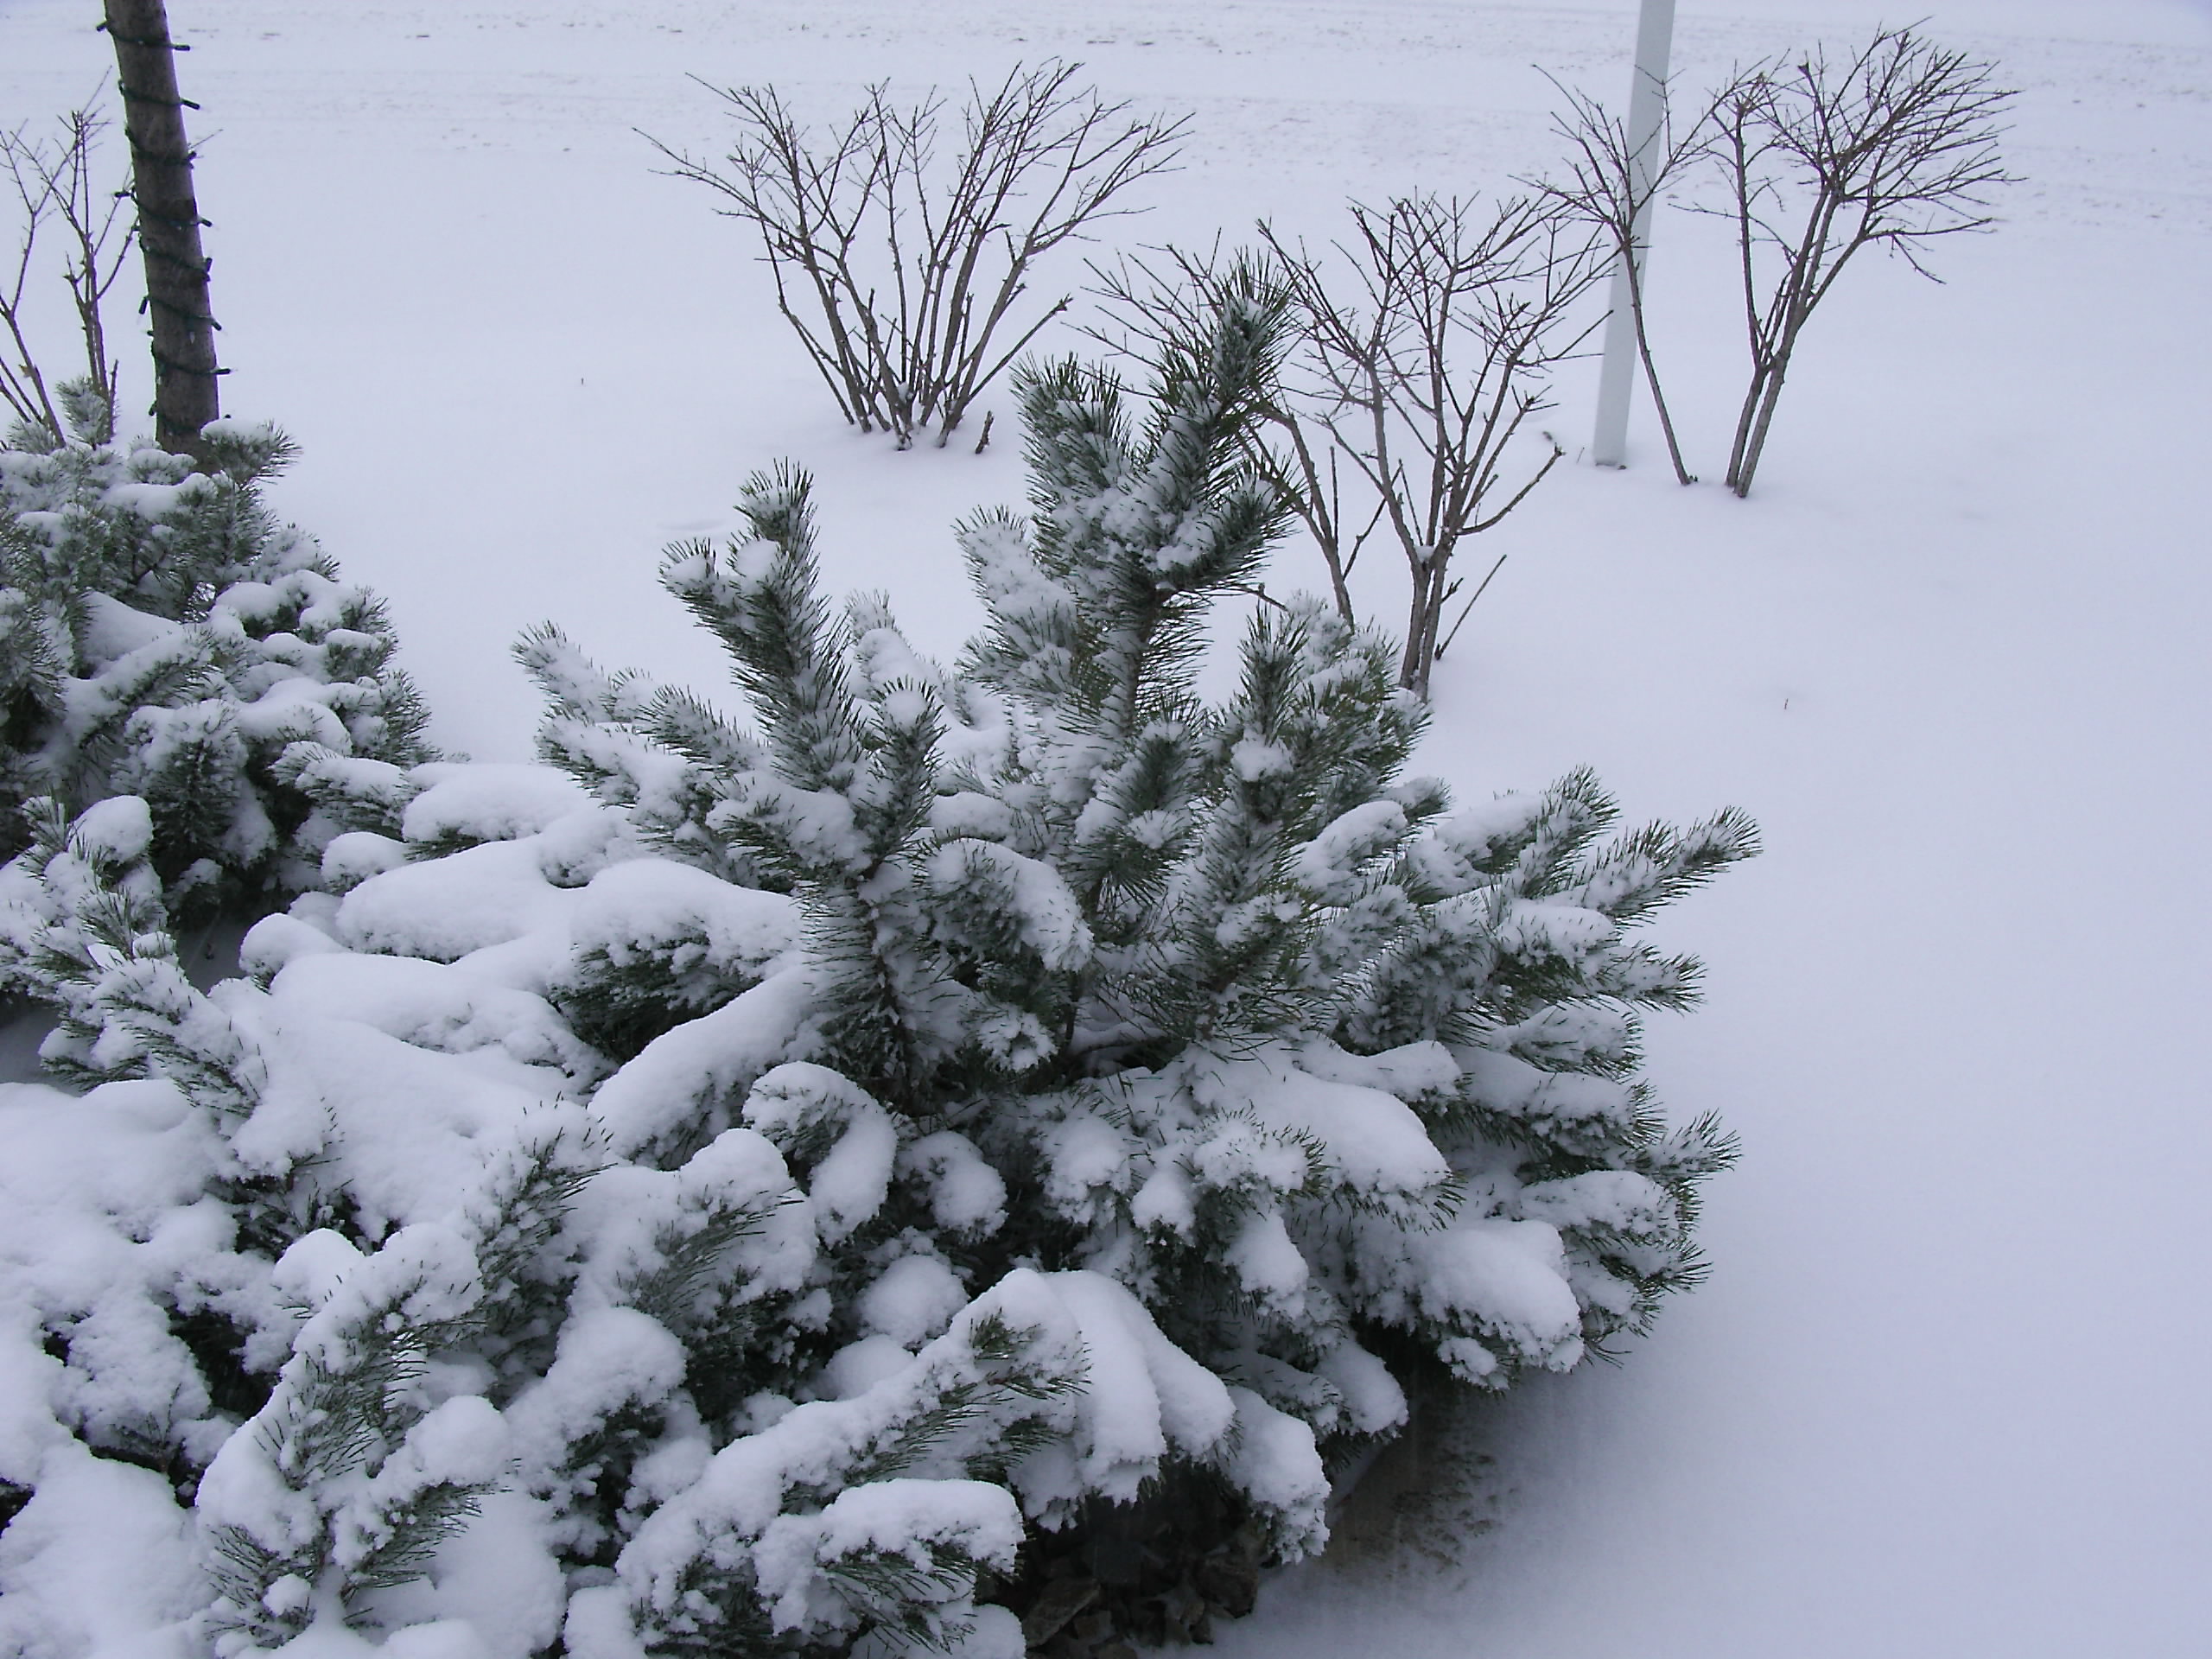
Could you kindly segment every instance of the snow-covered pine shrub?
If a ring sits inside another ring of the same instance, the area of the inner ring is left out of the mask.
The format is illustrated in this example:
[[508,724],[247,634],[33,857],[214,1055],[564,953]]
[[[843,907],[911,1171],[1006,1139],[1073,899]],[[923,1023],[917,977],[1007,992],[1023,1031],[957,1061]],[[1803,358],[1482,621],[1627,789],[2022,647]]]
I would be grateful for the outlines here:
[[296,1633],[322,1615],[339,1640],[346,1620],[430,1624],[376,1603],[422,1584],[429,1561],[500,1555],[499,1571],[461,1608],[499,1635],[491,1651],[521,1659],[557,1636],[563,1597],[537,1501],[515,1490],[510,1431],[491,1401],[546,1370],[569,1288],[553,1243],[599,1157],[596,1132],[573,1098],[606,1070],[537,996],[434,961],[352,953],[302,917],[330,920],[334,902],[264,919],[245,952],[255,975],[200,993],[181,973],[150,856],[156,837],[147,803],[129,795],[97,803],[71,824],[50,800],[33,804],[34,845],[0,870],[0,962],[58,1014],[43,1057],[82,1094],[0,1084],[0,1654],[67,1659],[155,1630],[226,1651]]
[[1709,1122],[1669,1130],[1636,1079],[1636,1011],[1691,1001],[1695,965],[1635,942],[1629,926],[1751,846],[1740,818],[1602,842],[1612,809],[1586,778],[1454,814],[1440,784],[1402,778],[1422,715],[1394,684],[1392,650],[1318,606],[1261,606],[1246,629],[1240,690],[1211,708],[1193,686],[1208,604],[1249,587],[1281,513],[1233,458],[1281,317],[1248,294],[1174,362],[1147,415],[1106,378],[1067,365],[1027,376],[1034,511],[977,518],[963,534],[992,625],[957,668],[925,662],[870,600],[835,613],[818,594],[804,480],[756,480],[744,539],[674,550],[666,583],[728,645],[755,721],[745,730],[680,695],[598,674],[550,632],[524,647],[554,696],[544,767],[432,766],[358,777],[346,798],[382,817],[329,843],[330,885],[256,925],[238,978],[202,994],[177,973],[145,801],[36,807],[34,845],[0,872],[7,966],[60,1015],[49,1056],[79,1093],[0,1084],[0,1656],[73,1659],[124,1644],[244,1655],[306,1638],[300,1659],[499,1659],[896,1650],[917,1645],[1011,1659],[1074,1610],[1146,1634],[1249,1592],[1249,1564],[1319,1547],[1331,1459],[1395,1431],[1422,1370],[1492,1389],[1616,1341],[1693,1274],[1691,1196],[1727,1148]]
[[[991,624],[956,670],[924,660],[872,598],[836,613],[819,594],[806,480],[784,472],[749,486],[750,539],[673,550],[663,581],[727,647],[758,729],[733,728],[688,696],[599,673],[550,630],[522,647],[553,699],[543,753],[630,814],[639,836],[737,890],[697,900],[572,957],[556,998],[667,1028],[599,1090],[594,1107],[617,1155],[674,1166],[739,1122],[770,1136],[814,1195],[831,1390],[846,1393],[938,1329],[964,1294],[1031,1267],[1118,1287],[1187,1363],[1218,1436],[1168,1433],[1117,1474],[1057,1491],[1037,1473],[1086,1456],[1048,1446],[1014,1472],[1032,1528],[1060,1529],[1178,1478],[1227,1491],[1229,1525],[1253,1517],[1285,1556],[1319,1543],[1325,1452],[1392,1431],[1404,1420],[1403,1368],[1432,1364],[1488,1389],[1530,1368],[1563,1370],[1648,1323],[1662,1294],[1694,1278],[1694,1189],[1730,1152],[1709,1120],[1669,1129],[1637,1080],[1637,1011],[1692,1002],[1698,966],[1636,940],[1632,925],[1754,847],[1740,814],[1605,841],[1616,809],[1586,775],[1455,814],[1440,782],[1401,777],[1424,715],[1395,683],[1390,644],[1313,603],[1262,604],[1247,626],[1238,695],[1210,709],[1193,689],[1208,606],[1250,585],[1285,510],[1234,458],[1283,327],[1274,301],[1229,295],[1213,335],[1183,342],[1142,417],[1109,377],[1066,363],[1021,381],[1035,494],[1030,516],[984,515],[962,537]],[[671,1567],[667,1523],[649,1520],[619,1561],[640,1633],[660,1646],[698,1618],[668,1586],[750,1573],[729,1510]],[[793,896],[803,944],[782,959],[736,962],[732,899],[747,885]],[[1091,1335],[1086,1375],[1094,1395],[1119,1396],[1135,1363]],[[774,1387],[819,1392],[803,1370]]]
[[137,794],[150,805],[157,831],[153,856],[173,908],[191,918],[261,893],[294,892],[311,883],[324,843],[341,829],[382,828],[380,790],[394,770],[426,759],[423,706],[392,659],[396,643],[378,599],[340,581],[334,563],[304,533],[274,520],[260,488],[289,458],[289,446],[274,429],[219,423],[206,433],[213,467],[149,447],[93,442],[95,425],[67,442],[19,429],[17,447],[0,447],[0,858],[23,848],[22,803],[50,796],[73,813],[111,795]]

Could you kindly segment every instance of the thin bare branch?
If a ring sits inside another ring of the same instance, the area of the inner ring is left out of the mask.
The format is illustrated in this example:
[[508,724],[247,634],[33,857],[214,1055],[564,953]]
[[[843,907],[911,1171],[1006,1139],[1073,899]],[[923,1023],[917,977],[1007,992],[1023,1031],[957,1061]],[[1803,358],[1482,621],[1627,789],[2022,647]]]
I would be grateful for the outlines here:
[[[95,443],[112,437],[118,367],[108,352],[104,302],[118,280],[136,237],[124,214],[120,180],[103,181],[96,158],[110,121],[99,110],[99,93],[57,118],[52,138],[35,137],[27,125],[0,133],[0,158],[20,209],[16,257],[0,287],[0,327],[6,330],[8,355],[0,359],[0,401],[21,428],[57,442],[73,432]],[[84,363],[83,374],[52,378],[39,361],[27,312],[32,277],[42,269],[39,242],[50,226],[62,239],[60,274],[69,294]]]
[[1695,482],[1686,466],[1651,347],[1644,296],[1644,262],[1638,227],[1647,222],[1653,205],[1674,188],[1687,168],[1705,152],[1707,118],[1719,97],[1687,124],[1674,121],[1672,96],[1663,102],[1662,125],[1653,143],[1640,158],[1630,144],[1625,121],[1591,98],[1552,79],[1565,105],[1554,114],[1554,130],[1567,150],[1561,173],[1522,181],[1574,221],[1587,226],[1605,247],[1609,260],[1625,273],[1636,346],[1678,483]]

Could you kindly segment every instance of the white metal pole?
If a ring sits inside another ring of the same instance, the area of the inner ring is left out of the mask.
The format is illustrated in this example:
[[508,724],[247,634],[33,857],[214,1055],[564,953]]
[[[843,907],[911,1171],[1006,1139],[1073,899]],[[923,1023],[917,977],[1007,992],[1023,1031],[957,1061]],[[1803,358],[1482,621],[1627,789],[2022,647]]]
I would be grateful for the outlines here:
[[[1627,124],[1633,188],[1643,202],[1633,220],[1631,246],[1639,283],[1643,273],[1650,207],[1649,197],[1650,152],[1658,137],[1663,118],[1675,0],[1642,0]],[[1618,260],[1611,283],[1611,308],[1604,333],[1601,374],[1592,458],[1597,465],[1618,467],[1626,465],[1626,430],[1637,363],[1628,260]]]

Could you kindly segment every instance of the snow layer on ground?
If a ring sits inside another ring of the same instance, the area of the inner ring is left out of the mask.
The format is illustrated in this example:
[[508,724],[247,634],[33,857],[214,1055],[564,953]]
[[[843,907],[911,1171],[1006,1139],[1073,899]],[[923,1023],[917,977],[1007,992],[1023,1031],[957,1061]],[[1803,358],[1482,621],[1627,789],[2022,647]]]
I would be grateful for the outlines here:
[[[1943,251],[1944,289],[1881,264],[1853,273],[1812,330],[1753,501],[1674,489],[1647,429],[1625,475],[1566,467],[1491,540],[1510,558],[1445,670],[1427,764],[1481,798],[1589,761],[1637,812],[1685,817],[1734,799],[1760,817],[1770,851],[1666,925],[1713,963],[1711,1006],[1654,1033],[1655,1072],[1682,1107],[1719,1109],[1747,1138],[1745,1166],[1713,1189],[1707,1235],[1719,1272],[1625,1367],[1535,1382],[1489,1421],[1491,1534],[1429,1569],[1323,1566],[1270,1590],[1224,1655],[1728,1659],[2196,1654],[2212,1612],[2201,1301],[2212,1131],[2196,1046],[2212,905],[2195,872],[2209,818],[2202,391],[2212,373],[2200,288],[2212,241],[2207,7],[2177,0],[1926,0],[1934,30],[2001,59],[2025,94],[2009,152],[2024,185],[2001,234]],[[200,122],[231,406],[283,419],[307,448],[281,499],[392,606],[447,741],[503,761],[525,756],[535,701],[503,653],[519,627],[551,614],[602,658],[712,688],[722,665],[651,580],[663,541],[727,528],[737,478],[785,454],[817,470],[831,584],[887,588],[918,645],[949,651],[970,625],[946,529],[963,512],[1019,496],[1016,445],[897,455],[843,430],[767,308],[749,247],[692,192],[655,176],[632,127],[710,147],[719,118],[685,75],[776,81],[826,110],[874,78],[951,84],[1053,51],[1086,59],[1110,92],[1196,111],[1194,153],[1125,240],[1203,238],[1260,213],[1320,235],[1341,193],[1494,186],[1546,156],[1543,67],[1618,99],[1634,22],[1631,0],[1245,0],[992,6],[977,0],[634,0],[328,5],[213,0],[178,14]],[[1725,248],[1681,217],[1662,220],[1652,282],[1662,347],[1697,466],[1715,473],[1737,364]],[[1900,15],[1872,0],[1683,0],[1675,66],[1692,82],[1738,59]],[[10,124],[82,97],[106,61],[76,0],[0,4],[0,111]],[[1595,385],[1583,370],[1550,420],[1575,454]],[[1314,579],[1290,552],[1277,586]]]

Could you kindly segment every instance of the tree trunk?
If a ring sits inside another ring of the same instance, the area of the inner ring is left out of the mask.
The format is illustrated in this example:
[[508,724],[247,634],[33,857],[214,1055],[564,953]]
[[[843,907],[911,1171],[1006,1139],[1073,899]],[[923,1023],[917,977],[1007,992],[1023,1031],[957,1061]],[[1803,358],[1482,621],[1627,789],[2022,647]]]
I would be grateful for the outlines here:
[[1402,657],[1400,684],[1426,702],[1429,696],[1439,617],[1446,601],[1445,575],[1441,562],[1433,552],[1416,569],[1407,635]]
[[1669,408],[1665,401],[1649,340],[1641,283],[1631,267],[1630,280],[1631,314],[1637,349],[1657,412],[1672,467],[1679,485],[1687,486],[1695,482],[1694,476],[1688,474]]
[[1758,467],[1787,370],[1788,359],[1785,353],[1774,365],[1754,427],[1745,448],[1732,483],[1733,492],[1740,499],[1747,495]]
[[1750,385],[1739,413],[1726,473],[1726,486],[1740,496],[1744,491],[1739,487],[1744,461],[1758,410],[1768,389],[1769,369],[1762,364],[1755,365]]
[[171,453],[198,454],[201,429],[219,416],[219,374],[209,297],[209,262],[204,253],[192,172],[193,154],[186,134],[174,60],[163,0],[105,0],[105,28],[113,41],[132,167],[132,196],[137,213],[154,359],[156,442]]

